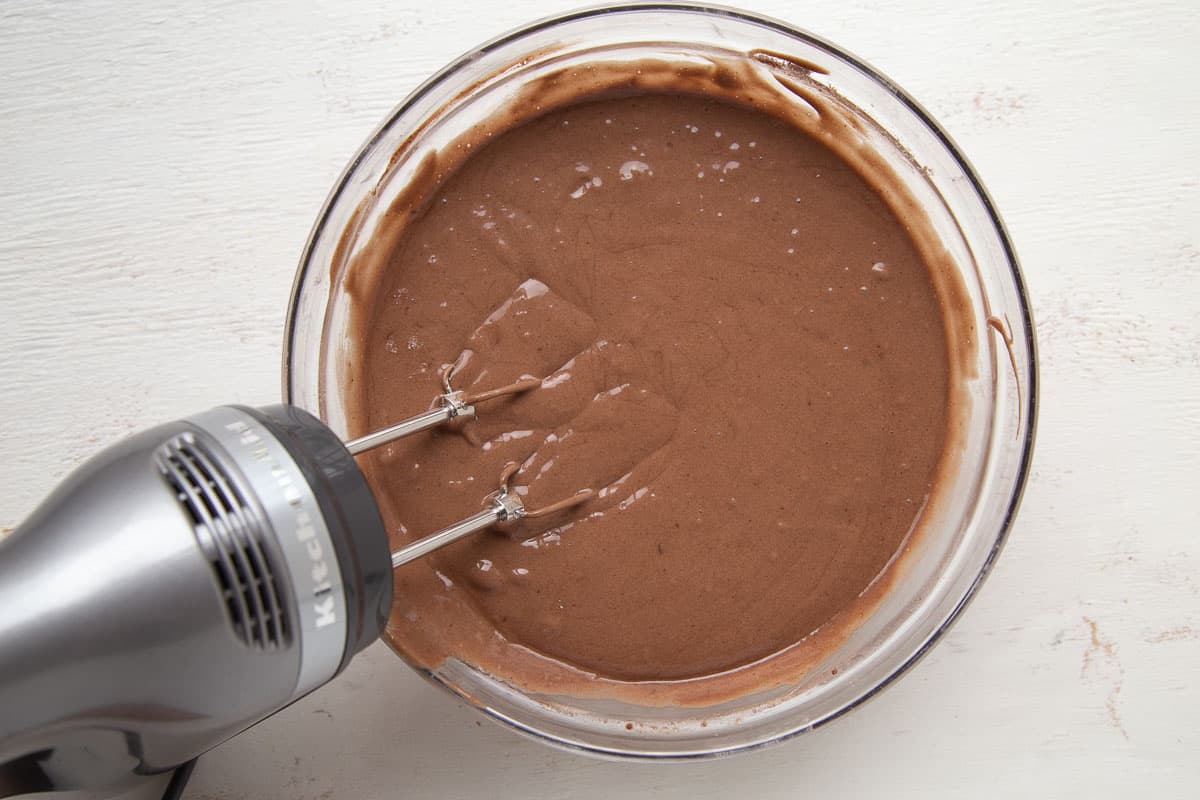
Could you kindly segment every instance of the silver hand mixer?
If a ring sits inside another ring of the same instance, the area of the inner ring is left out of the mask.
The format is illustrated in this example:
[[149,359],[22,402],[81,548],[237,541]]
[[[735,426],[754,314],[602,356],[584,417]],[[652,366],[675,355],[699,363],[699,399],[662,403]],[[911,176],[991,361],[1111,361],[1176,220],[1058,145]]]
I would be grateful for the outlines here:
[[314,690],[340,673],[354,656],[380,635],[392,607],[392,569],[498,521],[520,518],[526,509],[502,484],[483,511],[393,553],[372,493],[353,455],[476,412],[472,403],[498,395],[496,391],[470,398],[448,389],[432,410],[345,444],[317,418],[293,406],[222,407],[131,436],[79,466],[0,546],[0,796],[58,790],[118,791],[183,764]]

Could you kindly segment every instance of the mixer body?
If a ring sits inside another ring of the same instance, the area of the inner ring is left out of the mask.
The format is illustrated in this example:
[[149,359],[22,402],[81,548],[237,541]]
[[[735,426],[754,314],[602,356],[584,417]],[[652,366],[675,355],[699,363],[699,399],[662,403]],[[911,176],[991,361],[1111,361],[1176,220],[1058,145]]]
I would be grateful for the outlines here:
[[391,565],[386,536],[365,480],[341,442],[315,418],[292,407],[256,409],[225,407],[137,434],[81,465],[0,547],[0,796],[64,789],[116,790],[186,762],[327,682],[381,632],[391,601]]

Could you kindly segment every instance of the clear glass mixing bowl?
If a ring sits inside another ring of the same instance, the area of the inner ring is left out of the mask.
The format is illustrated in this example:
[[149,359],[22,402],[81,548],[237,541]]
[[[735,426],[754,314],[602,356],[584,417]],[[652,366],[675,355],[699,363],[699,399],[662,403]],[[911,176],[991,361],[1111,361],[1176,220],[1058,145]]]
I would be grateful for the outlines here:
[[[459,58],[414,91],[365,142],[333,189],[311,233],[294,285],[285,346],[284,389],[286,400],[317,413],[337,431],[346,434],[341,374],[347,340],[348,302],[341,285],[349,261],[371,235],[389,204],[412,178],[425,152],[449,143],[473,124],[505,108],[520,88],[552,71],[590,63],[633,62],[649,58],[694,62],[696,58],[749,59],[765,52],[787,57],[757,59],[760,68],[783,70],[852,114],[925,211],[960,271],[977,340],[960,463],[940,522],[918,536],[895,569],[894,581],[877,607],[821,662],[787,685],[705,707],[642,706],[624,701],[537,695],[492,677],[454,658],[425,675],[483,712],[543,741],[600,754],[652,758],[684,758],[730,752],[781,740],[811,729],[856,707],[906,670],[939,638],[973,595],[997,557],[1014,518],[1029,468],[1037,401],[1035,341],[1027,296],[1011,244],[984,186],[954,144],[921,107],[885,76],[827,41],[773,20],[726,8],[649,4],[592,9],[536,23],[498,38]],[[429,398],[413,398],[416,408]]]

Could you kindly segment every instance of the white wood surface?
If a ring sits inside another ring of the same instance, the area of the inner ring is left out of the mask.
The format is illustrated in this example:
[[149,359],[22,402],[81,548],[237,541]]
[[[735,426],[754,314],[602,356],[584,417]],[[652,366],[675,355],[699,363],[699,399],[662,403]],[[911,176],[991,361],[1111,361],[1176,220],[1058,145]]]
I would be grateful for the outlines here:
[[[336,682],[202,759],[188,798],[696,797],[955,796],[1195,797],[1200,739],[1200,511],[1200,15],[1191,3],[1010,2],[965,9],[954,2],[886,0],[745,1],[749,6],[829,37],[892,75],[944,123],[982,173],[1011,229],[1032,293],[1041,347],[1042,410],[1034,470],[1017,527],[994,575],[959,624],[917,669],[870,704],[825,729],[775,749],[711,762],[668,766],[607,763],[555,752],[477,718],[409,673],[382,645],[375,645]],[[328,187],[371,128],[425,76],[482,39],[567,6],[533,0],[418,5],[402,0],[316,3],[54,3],[6,0],[0,17],[0,526],[13,527],[65,472],[100,445],[144,426],[225,402],[265,403],[278,399],[282,321],[295,262]]]

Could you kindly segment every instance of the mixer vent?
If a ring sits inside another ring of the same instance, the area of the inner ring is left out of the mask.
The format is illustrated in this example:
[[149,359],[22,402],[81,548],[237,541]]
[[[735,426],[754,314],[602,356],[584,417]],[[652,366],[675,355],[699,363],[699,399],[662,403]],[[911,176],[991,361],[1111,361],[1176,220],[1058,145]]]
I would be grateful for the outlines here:
[[289,638],[289,619],[281,600],[281,592],[265,550],[265,526],[258,512],[249,505],[236,485],[207,448],[190,433],[184,433],[167,442],[157,452],[158,467],[191,521],[198,543],[209,561],[234,631],[243,644],[261,650],[274,650],[287,645]]

